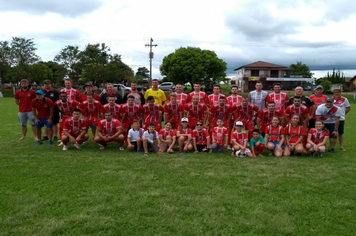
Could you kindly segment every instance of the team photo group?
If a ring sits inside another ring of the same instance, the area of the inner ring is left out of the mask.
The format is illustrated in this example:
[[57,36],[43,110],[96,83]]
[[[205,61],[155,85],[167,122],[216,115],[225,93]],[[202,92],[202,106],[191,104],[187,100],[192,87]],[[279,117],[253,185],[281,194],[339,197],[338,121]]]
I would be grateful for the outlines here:
[[303,155],[322,156],[324,152],[335,153],[335,145],[339,139],[340,151],[344,151],[343,138],[346,114],[350,111],[349,101],[341,95],[341,88],[334,88],[330,97],[323,94],[323,87],[318,85],[310,97],[303,96],[303,87],[296,87],[292,97],[281,91],[283,86],[279,83],[273,84],[273,92],[268,93],[262,89],[263,85],[260,81],[256,82],[255,89],[246,96],[239,96],[238,86],[231,86],[230,96],[222,95],[220,85],[213,85],[213,94],[208,95],[202,91],[200,83],[195,83],[191,93],[184,93],[182,85],[176,85],[175,91],[167,95],[158,88],[159,80],[152,80],[152,87],[143,94],[137,90],[137,83],[131,82],[131,90],[123,96],[114,90],[113,84],[107,84],[106,89],[100,96],[93,91],[93,85],[89,83],[85,85],[85,92],[81,93],[73,88],[70,80],[64,80],[64,88],[59,91],[53,88],[49,80],[44,81],[42,89],[36,91],[32,89],[28,80],[24,79],[20,81],[21,88],[15,93],[15,101],[19,108],[18,118],[22,129],[22,140],[26,139],[28,121],[31,126],[36,146],[43,145],[46,140],[46,146],[53,146],[55,141],[65,151],[72,145],[79,150],[89,140],[89,130],[91,130],[91,141],[98,143],[100,149],[105,149],[111,141],[117,144],[120,150],[129,149],[130,151],[147,155],[153,153],[195,152],[222,153],[227,149],[226,153],[240,157],[262,157],[263,153],[277,157],[294,155],[299,156]]

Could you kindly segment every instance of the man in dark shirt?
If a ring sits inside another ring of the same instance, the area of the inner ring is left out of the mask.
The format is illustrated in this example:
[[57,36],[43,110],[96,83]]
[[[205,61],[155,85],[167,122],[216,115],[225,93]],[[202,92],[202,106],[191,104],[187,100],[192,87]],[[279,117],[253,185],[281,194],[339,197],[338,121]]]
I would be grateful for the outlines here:
[[[44,87],[43,89],[45,98],[47,98],[49,99],[54,103],[59,100],[59,91],[53,88],[50,80],[44,80],[43,83],[44,83]],[[54,109],[54,111],[52,121],[52,125],[53,125],[52,129],[53,133],[53,141],[56,142],[58,141],[57,135],[58,133],[58,124],[60,119],[59,110],[56,106]],[[47,129],[45,129],[45,135],[42,140],[43,141],[47,141],[48,139]]]
[[131,95],[135,97],[135,103],[141,106],[143,106],[145,103],[144,95],[137,90],[137,83],[135,82],[131,82],[131,91],[130,91],[124,95],[123,102],[123,103],[127,103],[127,97]]
[[[299,86],[295,88],[295,96],[300,97],[301,97],[301,103],[309,109],[314,105],[314,103],[309,97],[303,96],[303,88]],[[293,98],[292,96],[289,100],[289,101],[288,105],[292,105],[293,103],[294,96]]]

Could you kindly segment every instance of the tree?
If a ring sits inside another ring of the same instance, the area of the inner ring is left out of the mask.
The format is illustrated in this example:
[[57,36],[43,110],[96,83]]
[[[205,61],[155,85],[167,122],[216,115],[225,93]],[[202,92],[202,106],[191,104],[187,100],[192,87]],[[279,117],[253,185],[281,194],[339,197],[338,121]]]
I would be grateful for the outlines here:
[[79,63],[79,55],[80,51],[78,46],[74,46],[68,45],[60,51],[60,53],[55,56],[54,61],[59,63],[63,65],[66,69],[67,71],[66,75],[67,75],[72,79],[76,79],[80,77],[78,76],[82,71],[82,69]]
[[174,52],[165,57],[164,58],[160,67],[160,71],[163,76],[166,76],[167,80],[172,82],[181,84],[199,82],[203,84],[209,84],[213,81],[215,83],[225,80],[226,73],[225,72],[227,68],[226,64],[223,60],[218,58],[215,52],[207,50],[203,50],[199,48],[189,47],[185,48],[181,47]]
[[8,41],[0,41],[0,83],[4,82],[8,82],[6,79],[6,77],[7,73],[10,68],[11,48]]
[[331,75],[328,71],[327,74],[324,78],[330,81],[332,85],[333,84],[344,84],[345,82],[345,78],[344,73],[340,72],[340,70],[336,71],[335,72],[335,68],[334,68],[332,73]]
[[62,83],[63,81],[63,79],[67,73],[67,71],[64,65],[60,64],[56,62],[50,61],[46,62],[40,62],[46,65],[52,72],[52,78],[49,80],[51,81],[53,85],[58,85]]
[[302,64],[302,62],[301,61],[297,61],[297,64],[291,64],[289,68],[292,70],[287,73],[289,75],[294,75],[303,76],[305,78],[311,78],[313,75],[314,74],[310,72],[309,68],[306,64]]
[[144,67],[140,67],[137,69],[136,76],[142,76],[142,78],[148,78],[149,76],[149,72],[151,72],[147,69],[149,68]]
[[319,79],[320,81],[320,85],[322,85],[324,90],[326,91],[331,89],[331,85],[332,85],[331,81],[328,80],[324,78],[325,79]]

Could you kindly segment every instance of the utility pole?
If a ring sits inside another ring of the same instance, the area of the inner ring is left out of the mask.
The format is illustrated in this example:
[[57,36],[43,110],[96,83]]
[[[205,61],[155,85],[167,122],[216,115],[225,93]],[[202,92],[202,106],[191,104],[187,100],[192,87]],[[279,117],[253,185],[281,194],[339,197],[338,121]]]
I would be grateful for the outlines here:
[[150,71],[149,86],[153,85],[152,84],[152,62],[153,56],[152,47],[156,47],[159,45],[155,44],[152,44],[153,42],[153,40],[151,36],[150,43],[150,44],[145,44],[145,47],[150,47],[149,57],[150,61]]

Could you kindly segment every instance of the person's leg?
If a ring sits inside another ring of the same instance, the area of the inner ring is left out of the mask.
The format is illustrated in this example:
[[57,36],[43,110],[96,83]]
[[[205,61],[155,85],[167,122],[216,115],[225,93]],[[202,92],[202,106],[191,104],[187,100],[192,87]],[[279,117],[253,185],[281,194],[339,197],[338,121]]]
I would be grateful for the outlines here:
[[283,154],[283,150],[281,150],[275,149],[274,154],[276,157],[282,157]]
[[41,128],[36,128],[36,135],[39,142],[41,142],[41,132],[42,132]]
[[290,156],[291,152],[290,148],[287,146],[286,146],[283,153],[284,156]]
[[303,149],[303,144],[300,143],[295,146],[295,151],[298,153],[303,153],[304,147]]
[[193,146],[190,142],[187,146],[187,149],[186,147],[184,151],[189,151],[193,150]]
[[19,139],[22,140],[26,139],[27,130],[27,126],[21,126],[22,130],[22,137]]
[[326,148],[325,146],[320,146],[319,148],[318,146],[319,153],[324,153]]
[[25,113],[20,113],[19,111],[18,116],[19,124],[21,125],[22,133],[22,137],[19,139],[22,140],[26,139],[27,129],[27,114]]
[[52,128],[53,134],[53,138],[56,138],[57,140],[58,130],[58,124],[54,124]]
[[146,154],[148,153],[148,146],[147,141],[148,143],[147,138],[142,138],[142,142],[145,155]]
[[48,119],[46,122],[46,128],[48,136],[49,143],[50,142],[52,142],[53,134],[53,125],[49,125],[48,123]]
[[306,149],[310,151],[310,152],[314,152],[314,150],[313,146],[309,143],[306,144]]
[[344,147],[343,146],[343,141],[344,127],[345,121],[340,121],[338,129],[338,137],[340,146],[340,150],[345,151]]
[[163,143],[163,141],[160,145],[160,147],[163,153],[164,152],[166,151],[168,146],[167,143]]
[[180,153],[182,150],[183,152],[184,146],[184,138],[185,137],[181,136],[178,138],[178,143]]
[[137,146],[137,150],[140,150],[142,147],[142,139],[141,138],[137,138],[136,143]]

